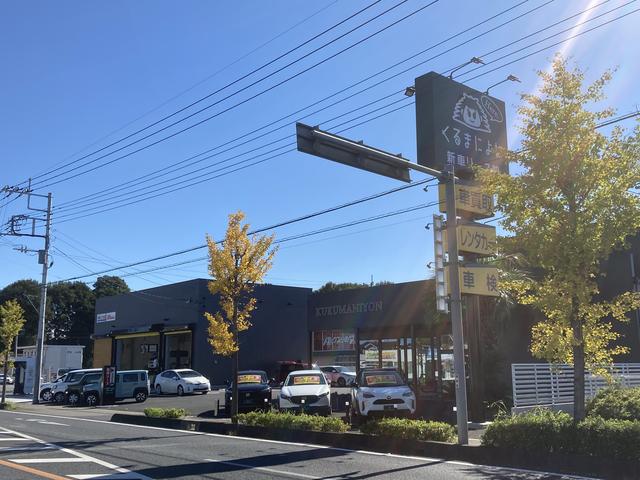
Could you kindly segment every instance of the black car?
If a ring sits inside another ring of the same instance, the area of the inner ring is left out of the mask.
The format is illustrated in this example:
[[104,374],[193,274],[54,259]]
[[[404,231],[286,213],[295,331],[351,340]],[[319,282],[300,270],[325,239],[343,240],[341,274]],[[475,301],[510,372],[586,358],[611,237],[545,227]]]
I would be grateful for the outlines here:
[[83,396],[83,387],[86,385],[100,382],[102,378],[102,372],[98,371],[99,372],[89,372],[83,375],[79,380],[74,383],[71,383],[67,385],[65,393],[65,402],[71,405],[78,405],[82,402]]
[[[272,392],[266,372],[259,370],[248,370],[238,372],[238,411],[243,412],[258,410],[268,411],[271,407]],[[225,411],[228,416],[231,411],[232,394],[233,384],[230,383],[225,392]]]

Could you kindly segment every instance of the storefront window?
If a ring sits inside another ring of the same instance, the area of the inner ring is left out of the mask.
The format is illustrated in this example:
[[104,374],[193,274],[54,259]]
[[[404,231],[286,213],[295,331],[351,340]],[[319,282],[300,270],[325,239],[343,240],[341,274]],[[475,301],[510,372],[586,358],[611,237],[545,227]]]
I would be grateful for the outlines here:
[[172,333],[165,333],[165,369],[191,368],[192,350],[192,333],[190,332]]
[[353,330],[334,329],[330,330],[321,330],[312,332],[312,362],[320,366],[327,366],[336,365],[353,368],[355,372],[356,365],[355,334]]
[[159,353],[159,334],[152,335],[118,338],[116,340],[116,364],[119,370],[143,369],[148,370],[153,369],[154,361],[156,365]]

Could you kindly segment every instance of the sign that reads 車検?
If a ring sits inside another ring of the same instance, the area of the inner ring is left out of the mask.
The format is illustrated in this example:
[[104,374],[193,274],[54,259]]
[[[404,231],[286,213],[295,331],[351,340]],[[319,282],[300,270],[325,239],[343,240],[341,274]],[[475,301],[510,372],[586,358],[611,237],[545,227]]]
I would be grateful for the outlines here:
[[442,171],[449,164],[454,164],[456,174],[469,175],[473,166],[478,165],[498,169],[506,173],[508,169],[507,162],[501,157],[507,146],[505,110],[504,102],[437,73],[431,72],[415,79],[417,146],[417,160],[419,164]]

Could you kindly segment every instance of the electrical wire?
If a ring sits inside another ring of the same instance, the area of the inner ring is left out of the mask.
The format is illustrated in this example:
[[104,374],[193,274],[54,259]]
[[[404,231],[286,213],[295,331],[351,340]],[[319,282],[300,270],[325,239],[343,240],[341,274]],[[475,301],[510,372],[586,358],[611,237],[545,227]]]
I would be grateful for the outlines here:
[[[192,124],[133,151],[120,158],[127,157],[158,144],[203,124],[255,99],[279,87],[348,51],[419,13],[438,2],[439,0],[432,1],[378,30],[366,36],[360,40],[284,79],[252,95]],[[123,150],[166,130],[238,94],[242,93],[262,79],[247,86],[243,87],[207,106],[136,140],[114,150],[82,164],[66,172],[59,173],[39,182],[35,182],[33,186],[42,189],[73,179],[114,163],[117,160],[111,160],[77,173],[68,176],[62,179],[50,181],[94,163],[106,157]],[[399,4],[388,9],[372,19],[372,21],[409,0],[402,0]]]

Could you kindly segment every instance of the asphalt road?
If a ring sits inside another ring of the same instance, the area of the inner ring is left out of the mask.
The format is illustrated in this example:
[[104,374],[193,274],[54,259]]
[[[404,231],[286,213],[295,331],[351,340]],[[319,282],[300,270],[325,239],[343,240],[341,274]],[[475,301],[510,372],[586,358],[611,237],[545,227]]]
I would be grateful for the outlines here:
[[[516,479],[523,480],[553,480],[579,478],[490,467],[432,459],[368,453],[306,445],[116,424],[93,417],[83,418],[55,415],[0,411],[0,479],[7,480],[45,478],[56,480],[72,478],[159,479],[295,479],[318,480],[341,479],[416,479],[444,480],[463,479],[486,480]],[[60,411],[47,407],[37,407],[41,412]]]

